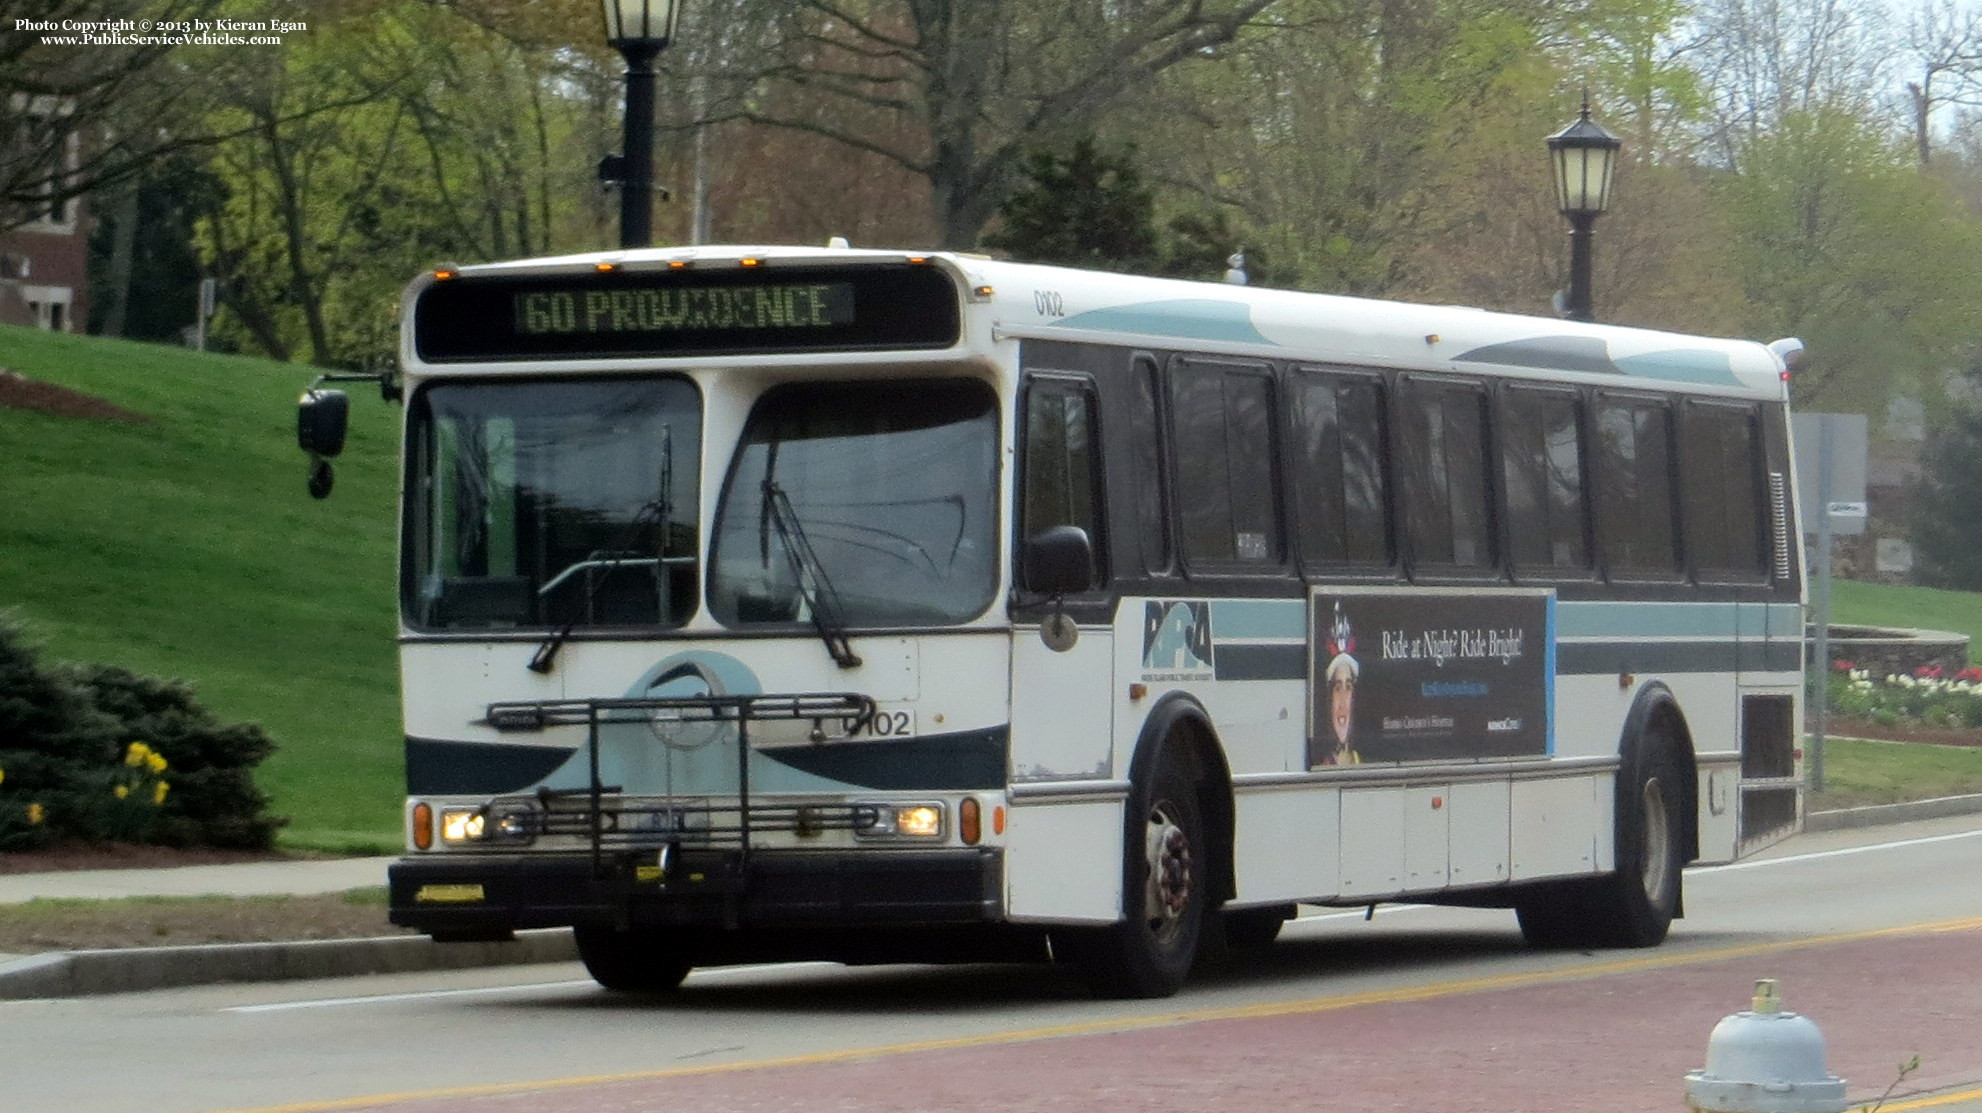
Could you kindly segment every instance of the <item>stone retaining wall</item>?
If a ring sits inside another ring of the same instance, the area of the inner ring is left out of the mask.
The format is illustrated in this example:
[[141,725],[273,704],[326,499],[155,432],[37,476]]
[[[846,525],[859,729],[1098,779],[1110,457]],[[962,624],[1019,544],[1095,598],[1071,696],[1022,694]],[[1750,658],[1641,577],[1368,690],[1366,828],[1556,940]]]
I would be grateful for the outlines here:
[[[1892,674],[1911,675],[1923,667],[1939,667],[1945,675],[1950,675],[1968,666],[1969,639],[1967,635],[1950,632],[1833,624],[1828,633],[1828,650],[1832,662],[1845,661],[1877,678]],[[1815,659],[1815,634],[1806,630],[1806,646],[1810,659]]]

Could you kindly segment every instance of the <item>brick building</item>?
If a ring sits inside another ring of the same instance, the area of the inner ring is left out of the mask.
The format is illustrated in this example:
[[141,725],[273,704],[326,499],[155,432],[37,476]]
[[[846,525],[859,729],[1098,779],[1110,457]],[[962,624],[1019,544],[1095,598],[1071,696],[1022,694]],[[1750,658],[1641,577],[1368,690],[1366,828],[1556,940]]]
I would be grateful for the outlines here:
[[[80,197],[51,203],[26,223],[0,234],[0,323],[79,333],[87,330],[88,314],[87,256],[90,222],[85,203]],[[70,131],[63,154],[69,171],[77,168],[80,151],[80,136]],[[26,107],[25,99],[16,95],[14,108]]]

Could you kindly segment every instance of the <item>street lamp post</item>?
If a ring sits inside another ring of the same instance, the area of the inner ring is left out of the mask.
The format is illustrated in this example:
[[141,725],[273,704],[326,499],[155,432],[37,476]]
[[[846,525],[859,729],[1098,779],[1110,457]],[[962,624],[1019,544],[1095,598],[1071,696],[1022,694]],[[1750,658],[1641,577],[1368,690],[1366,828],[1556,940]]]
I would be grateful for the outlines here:
[[1592,253],[1592,234],[1595,221],[1605,210],[1620,140],[1591,119],[1589,105],[1586,97],[1579,119],[1546,140],[1554,166],[1559,208],[1571,225],[1570,283],[1562,313],[1571,320],[1594,321],[1591,287]]
[[619,183],[621,191],[621,247],[647,247],[652,241],[654,60],[674,36],[679,13],[680,0],[603,0],[607,42],[621,53],[627,65],[623,155],[608,155],[599,168],[602,180]]

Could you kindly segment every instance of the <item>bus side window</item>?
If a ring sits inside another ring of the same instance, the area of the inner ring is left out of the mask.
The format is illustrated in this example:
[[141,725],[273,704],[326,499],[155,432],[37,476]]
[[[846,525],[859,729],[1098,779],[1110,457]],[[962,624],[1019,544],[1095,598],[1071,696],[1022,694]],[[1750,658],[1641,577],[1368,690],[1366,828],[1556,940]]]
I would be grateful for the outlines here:
[[1469,384],[1413,382],[1406,414],[1405,477],[1413,564],[1489,570],[1497,565],[1498,554],[1490,526],[1492,519],[1488,503],[1488,473],[1485,455],[1485,396],[1480,389]]
[[1393,555],[1383,437],[1385,422],[1381,379],[1302,368],[1293,379],[1295,429],[1290,486],[1295,493],[1301,554],[1307,563],[1388,565]]
[[1172,406],[1179,514],[1185,555],[1195,562],[1264,564],[1281,562],[1285,550],[1279,509],[1273,400],[1274,384],[1266,365],[1179,359],[1172,367]]
[[1174,559],[1166,510],[1166,485],[1161,453],[1158,369],[1153,359],[1139,355],[1134,364],[1134,411],[1130,416],[1130,436],[1136,494],[1135,520],[1144,570],[1152,575],[1165,575],[1172,570]]
[[1511,386],[1503,396],[1502,450],[1504,490],[1512,561],[1518,573],[1529,575],[1587,571],[1591,566],[1580,396],[1574,392]]
[[1769,556],[1765,515],[1761,512],[1759,437],[1759,416],[1752,406],[1713,402],[1692,402],[1686,407],[1683,462],[1690,472],[1683,497],[1686,546],[1691,567],[1705,579],[1753,579],[1767,574]]
[[1099,511],[1100,477],[1094,394],[1085,380],[1037,376],[1029,381],[1025,396],[1024,439],[1021,477],[1020,538],[1027,538],[1053,526],[1074,525],[1085,530],[1095,551],[1097,568],[1107,569]]
[[1596,424],[1598,467],[1599,538],[1606,568],[1613,572],[1671,575],[1679,570],[1672,472],[1672,441],[1668,407],[1663,400],[1603,395],[1599,401]]

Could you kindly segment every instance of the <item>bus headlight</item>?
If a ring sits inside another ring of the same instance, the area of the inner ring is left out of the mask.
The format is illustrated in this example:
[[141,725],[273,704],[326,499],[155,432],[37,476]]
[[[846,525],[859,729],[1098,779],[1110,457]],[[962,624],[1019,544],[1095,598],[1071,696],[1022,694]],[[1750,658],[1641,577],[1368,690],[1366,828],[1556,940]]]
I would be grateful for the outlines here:
[[441,821],[441,835],[443,843],[452,845],[483,840],[487,827],[487,816],[481,808],[456,809],[450,808],[442,810]]
[[945,807],[941,804],[900,804],[864,803],[855,805],[855,812],[862,820],[871,818],[871,822],[857,823],[855,829],[857,836],[864,838],[891,839],[905,838],[924,839],[941,838],[945,832]]
[[444,808],[441,813],[440,833],[442,842],[448,846],[484,842],[523,843],[534,840],[538,825],[534,811],[528,808],[504,807]]

